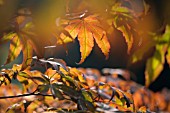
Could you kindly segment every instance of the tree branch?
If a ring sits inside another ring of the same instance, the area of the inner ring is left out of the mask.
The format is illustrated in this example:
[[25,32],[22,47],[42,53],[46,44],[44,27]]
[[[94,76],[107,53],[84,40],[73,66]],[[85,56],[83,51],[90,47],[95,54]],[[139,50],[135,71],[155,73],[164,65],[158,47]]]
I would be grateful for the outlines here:
[[24,94],[12,96],[4,96],[0,97],[0,99],[4,99],[13,98],[17,98],[22,97],[35,95],[36,96],[53,96],[51,95],[38,93],[30,93],[28,94]]

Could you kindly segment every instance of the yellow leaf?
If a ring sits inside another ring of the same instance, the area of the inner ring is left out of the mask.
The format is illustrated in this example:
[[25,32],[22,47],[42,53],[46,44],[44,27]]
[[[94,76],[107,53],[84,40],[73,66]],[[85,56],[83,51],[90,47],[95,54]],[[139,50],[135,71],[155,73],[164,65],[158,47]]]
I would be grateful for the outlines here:
[[23,48],[22,47],[23,55],[23,60],[22,65],[22,69],[24,69],[31,65],[33,53],[33,48],[29,40],[25,42]]
[[15,35],[11,41],[9,50],[8,57],[5,64],[7,64],[11,62],[15,59],[17,58],[21,51],[22,47],[22,45],[18,36],[17,34],[16,37]]
[[60,39],[56,42],[60,44],[72,42],[77,36],[79,32],[80,28],[81,20],[74,20],[70,22],[68,26],[65,27],[65,29],[71,36],[72,37],[67,36],[63,33],[60,34],[60,38],[62,39]]
[[15,64],[14,64],[12,68],[13,71],[17,72],[18,70],[18,73],[21,69],[21,65]]
[[124,37],[125,37],[125,40],[127,44],[127,48],[128,48],[127,52],[130,53],[131,47],[132,49],[133,41],[133,34],[128,32],[128,31],[127,27],[123,26],[119,27],[117,29],[122,32]]
[[62,34],[61,32],[60,37],[57,42],[58,44],[62,44],[72,42],[74,40],[68,36],[66,36],[63,32]]
[[110,44],[106,35],[106,32],[102,29],[98,27],[94,27],[93,36],[95,39],[95,40],[99,47],[106,57],[107,60],[109,54],[110,48]]
[[133,40],[134,36],[133,32],[136,31],[135,27],[137,20],[135,16],[136,14],[130,9],[129,9],[126,7],[121,6],[121,5],[122,4],[119,3],[115,4],[112,8],[112,9],[110,13],[113,15],[113,19],[112,17],[113,20],[111,24],[113,24],[116,29],[122,32],[123,35],[125,39],[127,46],[127,53],[129,54],[133,44],[134,40],[134,38]]
[[169,46],[166,57],[167,62],[168,62],[170,68],[170,46]]
[[164,67],[165,59],[165,54],[167,49],[167,45],[157,45],[156,48],[156,50],[153,56],[147,60],[147,62],[145,72],[145,85],[148,87],[150,84],[151,83],[159,76],[162,71]]
[[1,44],[8,41],[12,39],[16,36],[17,36],[17,34],[12,32],[9,33],[4,35],[0,40],[0,42]]
[[78,35],[78,39],[80,44],[81,60],[80,60],[79,64],[83,63],[87,56],[89,56],[90,52],[91,53],[93,45],[94,47],[94,42],[92,34],[89,30],[88,28],[87,30],[87,26],[85,22],[82,22],[83,26],[82,24],[80,31]]
[[82,21],[80,20],[74,20],[70,22],[68,27],[67,25],[65,28],[65,30],[69,32],[73,39],[75,39],[77,36],[80,30],[81,25],[80,27]]

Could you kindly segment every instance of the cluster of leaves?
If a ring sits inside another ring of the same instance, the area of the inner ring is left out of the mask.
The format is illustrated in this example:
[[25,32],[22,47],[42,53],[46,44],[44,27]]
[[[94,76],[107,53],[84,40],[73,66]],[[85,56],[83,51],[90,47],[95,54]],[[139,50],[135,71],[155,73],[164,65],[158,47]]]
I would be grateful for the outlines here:
[[3,109],[2,108],[6,108],[10,103],[11,105],[6,111],[7,113],[16,112],[34,112],[32,111],[41,112],[46,111],[65,112],[63,111],[72,112],[94,112],[115,111],[130,111],[134,112],[135,110],[133,99],[130,93],[121,90],[106,83],[97,81],[90,85],[89,78],[85,76],[85,75],[75,68],[71,68],[67,67],[63,64],[59,63],[55,60],[48,59],[48,60],[41,59],[37,59],[37,61],[49,68],[43,73],[37,70],[33,70],[31,71],[27,69],[23,71],[21,65],[15,65],[10,69],[5,69],[1,70],[0,80],[1,88],[2,89],[0,99],[7,99],[10,101],[7,103],[3,102],[1,105],[1,112]]
[[[107,59],[110,51],[110,44],[108,40],[108,34],[115,29],[121,31],[126,41],[127,45],[127,50],[129,54],[134,41],[134,32],[136,32],[134,25],[137,23],[137,14],[131,9],[122,5],[124,2],[114,0],[110,0],[103,5],[100,11],[105,13],[99,13],[92,10],[90,13],[90,10],[94,7],[90,5],[86,7],[82,5],[86,10],[81,11],[77,7],[78,13],[76,13],[73,11],[65,11],[67,12],[64,17],[62,15],[56,18],[56,25],[51,26],[52,28],[51,35],[50,33],[51,38],[47,38],[44,40],[46,43],[51,41],[54,37],[56,39],[56,43],[64,45],[67,43],[74,41],[77,36],[80,45],[81,59],[79,63],[80,64],[84,62],[91,52],[93,48],[94,44],[94,40],[101,50]],[[43,57],[44,53],[41,46],[45,47],[46,45],[41,44],[40,38],[37,32],[37,24],[33,24],[34,17],[30,14],[34,13],[28,9],[20,9],[13,20],[13,31],[9,33],[5,33],[5,34],[0,40],[0,44],[1,44],[7,41],[11,41],[10,46],[8,58],[5,64],[12,62],[18,56],[21,51],[23,52],[23,68],[26,68],[25,63],[27,59],[31,58],[33,50],[36,52],[38,57]],[[70,8],[71,1],[67,1],[66,7]],[[82,4],[86,4],[84,0]],[[31,64],[31,61],[26,63]],[[80,5],[81,7],[81,2]]]
[[[92,76],[86,76],[81,73],[75,68],[69,68],[64,65],[65,64],[62,60],[54,59],[39,59],[35,57],[32,58],[34,51],[39,58],[43,57],[45,51],[41,49],[49,44],[42,44],[55,39],[55,44],[60,44],[64,45],[75,40],[77,38],[80,45],[81,59],[78,64],[82,64],[92,51],[95,41],[107,59],[110,51],[110,44],[108,38],[109,34],[113,33],[113,29],[121,32],[124,37],[127,44],[127,53],[130,53],[134,42],[135,34],[137,31],[135,27],[141,14],[137,14],[133,9],[123,5],[122,1],[113,0],[103,1],[101,7],[96,7],[92,6],[98,1],[95,0],[88,3],[90,1],[83,1],[79,3],[79,7],[75,8],[76,10],[71,9],[71,0],[64,0],[66,10],[64,15],[58,15],[52,24],[56,22],[56,25],[51,26],[50,38],[42,39],[37,28],[40,28],[36,22],[34,10],[30,10],[26,8],[19,9],[12,20],[13,21],[9,32],[4,31],[4,35],[0,39],[0,44],[10,41],[9,53],[5,65],[11,62],[18,57],[21,52],[23,53],[23,61],[21,65],[15,65],[10,69],[2,69],[0,75],[0,83],[2,90],[0,99],[13,98],[13,100],[9,99],[8,101],[11,105],[6,112],[27,112],[28,108],[30,113],[34,111],[41,112],[45,111],[76,112],[82,112],[87,111],[91,112],[120,111],[129,111],[133,112],[137,111],[146,112],[147,110],[143,105],[147,103],[148,99],[140,95],[139,103],[134,101],[130,93],[120,90],[119,87],[126,91],[131,88],[127,87],[122,87],[123,82],[115,82],[107,83],[110,79],[105,78],[100,80],[92,79]],[[167,25],[164,34],[159,35],[157,34],[152,34],[153,39],[151,44],[134,53],[132,60],[133,63],[139,61],[143,56],[146,51],[155,46],[155,50],[153,56],[147,60],[145,75],[146,75],[146,86],[147,86],[156,79],[163,69],[166,60],[170,66],[170,30],[169,25]],[[35,62],[45,66],[46,70],[44,73],[37,70],[30,70],[32,60]],[[139,93],[145,94],[146,92],[140,89],[134,98],[138,98]],[[0,4],[4,5],[6,1],[0,0]],[[0,107],[1,109],[7,106],[4,104],[0,106]],[[125,0],[124,2],[131,4],[131,1]],[[163,109],[169,108],[166,104]],[[152,102],[153,103],[158,101],[153,99]],[[153,111],[155,107],[152,108],[148,107]],[[143,12],[146,13],[147,7]]]
[[[0,99],[1,105],[0,103],[0,108],[1,112],[13,113],[14,112],[26,112],[30,113],[35,112],[73,112],[113,112],[117,111],[128,112],[147,112],[154,111],[158,112],[163,111],[169,111],[170,106],[169,101],[169,94],[170,94],[168,90],[164,90],[160,92],[155,93],[132,81],[131,80],[131,74],[127,70],[115,69],[106,69],[108,68],[102,70],[105,76],[101,75],[99,71],[95,69],[89,69],[79,68],[79,69],[67,67],[63,64],[57,62],[55,61],[47,60],[45,66],[48,67],[44,73],[37,70],[21,70],[21,65],[13,65],[12,69],[5,69],[1,70],[0,79],[1,86]],[[42,64],[44,60],[44,59],[40,59]],[[57,64],[62,64],[58,66]]]
[[150,90],[145,87],[140,85],[133,81],[135,78],[133,73],[127,70],[119,69],[104,68],[102,71],[104,75],[104,77],[97,69],[85,68],[79,68],[79,70],[85,74],[90,80],[88,80],[89,85],[90,84],[92,84],[96,81],[106,82],[106,83],[110,85],[118,88],[124,91],[125,92],[130,92],[134,101],[135,109],[140,112],[147,112],[151,111],[160,112],[170,112],[170,99],[169,101],[170,92],[168,89],[164,89],[160,92],[154,92]]
[[[136,27],[140,19],[139,19],[142,13],[138,13],[133,10],[136,10],[129,7],[123,6],[123,3],[132,4],[131,1],[121,2],[123,1],[110,0],[107,2],[101,2],[105,3],[97,9],[97,10],[92,8],[94,7],[90,5],[86,6],[88,4],[84,1],[78,5],[86,10],[81,11],[79,7],[75,10],[71,11],[71,7],[72,1],[66,0],[65,4],[67,8],[65,16],[59,15],[56,19],[56,25],[51,26],[51,33],[49,38],[48,36],[45,40],[41,39],[37,30],[39,28],[35,22],[33,22],[35,16],[33,10],[29,10],[28,8],[24,8],[18,9],[17,13],[12,20],[12,31],[5,33],[3,37],[2,36],[0,40],[0,44],[10,41],[10,45],[8,57],[4,65],[8,64],[18,57],[18,56],[22,50],[23,58],[22,69],[28,68],[26,67],[31,64],[31,59],[33,55],[33,51],[35,51],[38,57],[42,58],[44,54],[44,47],[49,44],[42,44],[49,42],[55,38],[55,44],[60,44],[64,45],[70,42],[73,42],[77,38],[80,45],[81,59],[78,64],[82,64],[91,52],[94,46],[94,40],[101,50],[104,55],[108,58],[110,50],[110,44],[108,38],[108,34],[113,33],[113,29],[121,32],[124,37],[127,44],[127,53],[130,53],[134,42],[134,39],[139,32]],[[159,55],[155,52],[154,58],[148,59],[145,75],[146,75],[146,87],[153,81],[154,81],[163,69],[163,65],[165,61],[164,58],[155,58]],[[132,63],[139,61],[148,49],[154,47],[160,50],[155,50],[160,52],[162,47],[156,47],[158,44],[160,42],[155,40],[165,40],[160,37],[168,37],[163,35],[161,36],[155,35],[156,39],[153,40],[150,45],[134,53],[132,60]],[[143,2],[143,15],[147,13],[148,8],[145,2]],[[162,42],[162,46],[167,46],[169,43],[167,38],[166,44]],[[163,53],[161,51],[161,57],[166,54],[166,49]],[[166,58],[169,64],[169,51]],[[96,8],[100,6],[98,6],[95,4]],[[100,13],[97,12],[99,9]],[[164,35],[168,35],[167,33]]]

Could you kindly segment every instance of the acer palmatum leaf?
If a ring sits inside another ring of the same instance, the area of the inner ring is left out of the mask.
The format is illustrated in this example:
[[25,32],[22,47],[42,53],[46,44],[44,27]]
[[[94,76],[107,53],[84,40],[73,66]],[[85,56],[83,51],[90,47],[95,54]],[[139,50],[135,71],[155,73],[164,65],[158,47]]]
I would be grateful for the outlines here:
[[[69,32],[72,38],[72,39],[65,35],[61,34],[60,36],[62,40],[63,44],[64,43],[72,42],[77,36],[80,45],[81,59],[78,64],[80,64],[84,62],[87,57],[88,57],[91,52],[94,45],[94,39],[99,47],[106,57],[107,59],[109,54],[110,48],[110,44],[107,38],[106,32],[105,31],[102,27],[101,23],[100,22],[97,18],[97,15],[91,15],[84,18],[80,19],[71,20],[67,26],[66,25],[65,30]],[[60,41],[61,43],[61,40]]]

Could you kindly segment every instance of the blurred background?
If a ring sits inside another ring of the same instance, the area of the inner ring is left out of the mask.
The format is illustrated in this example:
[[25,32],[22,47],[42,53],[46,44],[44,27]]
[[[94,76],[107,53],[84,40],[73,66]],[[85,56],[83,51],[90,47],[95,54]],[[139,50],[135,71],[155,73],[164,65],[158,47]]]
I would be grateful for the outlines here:
[[[130,59],[131,54],[127,54],[127,46],[123,37],[120,32],[116,31],[108,37],[111,45],[111,49],[109,59],[105,61],[105,57],[102,53],[98,46],[95,44],[94,48],[91,53],[83,64],[77,65],[76,63],[80,61],[79,43],[76,39],[75,42],[67,44],[68,54],[66,54],[66,50],[62,45],[58,45],[55,49],[49,50],[52,51],[52,56],[54,57],[63,59],[67,64],[69,66],[75,67],[96,68],[100,70],[105,67],[110,68],[120,68],[127,69],[131,71],[135,74],[137,78],[137,82],[144,85],[144,73],[146,61],[147,57],[148,59],[152,54],[152,49],[150,52],[143,60],[137,63],[130,65],[128,63],[129,57]],[[64,15],[66,11],[64,5],[67,0],[31,0],[27,1],[19,0],[0,0],[0,36],[1,38],[5,31],[10,31],[9,26],[12,24],[11,21],[18,10],[18,8],[27,7],[34,11],[33,15],[34,19],[33,21],[38,25],[37,31],[41,38],[40,42],[45,43],[46,38],[50,37],[50,32],[54,29],[50,29],[54,24],[56,18],[60,15],[60,16]],[[170,24],[170,17],[169,13],[170,9],[170,1],[168,0],[160,1],[162,0],[145,0],[150,6],[151,8],[149,12],[150,14],[145,16],[142,22],[137,27],[147,31],[155,31],[161,27],[165,21]],[[165,68],[159,77],[150,85],[150,89],[154,91],[158,91],[165,87],[170,88],[169,79],[170,81],[170,69],[167,63],[165,63]],[[0,45],[0,65],[4,64],[6,60],[8,55],[9,43]],[[135,0],[134,4],[136,11],[142,11],[143,6],[141,4],[141,0]],[[15,61],[11,63],[6,65],[6,67],[11,67],[13,63],[22,63],[22,52]],[[72,5],[72,7],[76,7],[81,0],[76,0]],[[93,3],[103,4],[103,0],[95,2]],[[134,46],[135,49],[138,49],[138,46]],[[41,46],[43,47],[43,43]],[[48,52],[48,50],[45,51]]]

